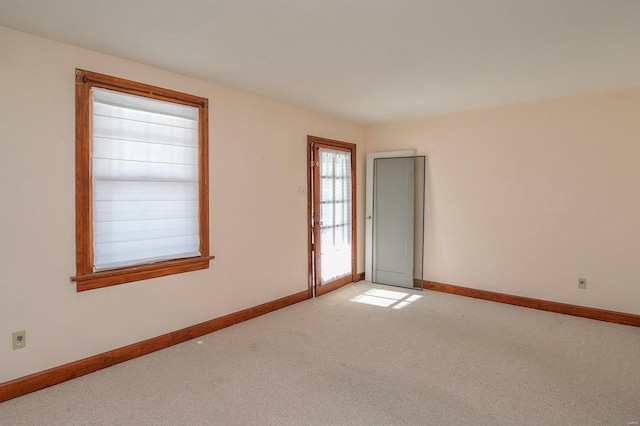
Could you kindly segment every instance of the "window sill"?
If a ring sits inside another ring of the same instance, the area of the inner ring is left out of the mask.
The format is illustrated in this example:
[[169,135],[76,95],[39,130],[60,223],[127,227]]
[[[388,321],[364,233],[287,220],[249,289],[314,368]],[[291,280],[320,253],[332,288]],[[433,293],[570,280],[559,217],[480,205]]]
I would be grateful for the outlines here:
[[77,283],[77,292],[100,288],[158,277],[204,269],[208,269],[210,260],[216,258],[213,256],[202,256],[197,257],[165,261],[147,265],[142,265],[105,271],[97,272],[85,275],[72,276],[70,280]]

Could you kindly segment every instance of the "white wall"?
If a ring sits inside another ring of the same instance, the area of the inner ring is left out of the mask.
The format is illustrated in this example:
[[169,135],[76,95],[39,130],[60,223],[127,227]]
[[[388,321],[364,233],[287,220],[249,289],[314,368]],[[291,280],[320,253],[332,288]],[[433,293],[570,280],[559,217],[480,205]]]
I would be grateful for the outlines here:
[[[298,186],[306,185],[306,138],[308,134],[359,144],[358,181],[364,182],[364,128],[342,120],[179,75],[5,29],[0,27],[0,220],[0,343],[0,383],[113,349],[306,290],[307,286],[307,200],[297,194]],[[74,71],[76,67],[207,97],[210,103],[210,222],[211,253],[216,256],[209,269],[79,293],[68,278],[75,274],[74,163]],[[10,344],[11,332],[25,329],[27,333],[27,348],[13,351]],[[359,224],[364,225],[364,191],[358,191]],[[360,227],[358,271],[363,271],[363,226]]]
[[[448,115],[367,128],[367,152],[415,148],[419,154],[428,154],[425,244],[425,280],[629,313],[640,314],[640,129],[640,88],[636,88]],[[578,276],[588,279],[588,290],[578,290]]]

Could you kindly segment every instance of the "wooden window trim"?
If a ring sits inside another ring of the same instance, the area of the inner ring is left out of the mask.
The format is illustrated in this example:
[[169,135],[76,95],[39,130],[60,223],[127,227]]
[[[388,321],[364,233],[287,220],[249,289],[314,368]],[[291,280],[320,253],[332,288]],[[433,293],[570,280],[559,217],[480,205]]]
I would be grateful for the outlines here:
[[[209,268],[209,261],[214,258],[209,252],[209,206],[208,173],[209,158],[208,147],[208,99],[162,88],[80,69],[75,70],[76,123],[76,168],[75,173],[76,195],[76,274],[70,280],[77,283],[77,291],[82,291],[191,271]],[[91,119],[92,115],[91,87],[98,87],[135,95],[197,107],[199,112],[199,131],[198,136],[199,158],[198,162],[199,178],[199,246],[200,256],[182,259],[176,259],[97,272],[93,272],[92,198],[91,155]]]

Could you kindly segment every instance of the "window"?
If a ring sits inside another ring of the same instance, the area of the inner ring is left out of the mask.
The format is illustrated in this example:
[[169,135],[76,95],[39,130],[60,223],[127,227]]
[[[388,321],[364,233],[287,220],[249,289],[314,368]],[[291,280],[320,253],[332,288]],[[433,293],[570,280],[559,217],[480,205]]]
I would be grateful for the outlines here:
[[209,262],[208,211],[208,99],[82,70],[76,70],[76,275],[70,279],[77,282],[78,291],[86,290],[162,276],[208,268]]
[[351,152],[334,149],[319,147],[319,191],[320,199],[319,203],[320,251],[320,281],[323,285],[352,274],[352,183]]

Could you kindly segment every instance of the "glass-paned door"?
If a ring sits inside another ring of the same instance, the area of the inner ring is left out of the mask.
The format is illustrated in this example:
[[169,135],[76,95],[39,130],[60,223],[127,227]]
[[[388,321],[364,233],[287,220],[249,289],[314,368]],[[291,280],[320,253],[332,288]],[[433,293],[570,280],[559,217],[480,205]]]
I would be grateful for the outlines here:
[[355,144],[308,136],[309,148],[310,171],[308,177],[310,186],[309,205],[310,218],[309,237],[310,292],[317,296],[353,282],[356,256],[355,237],[355,164],[356,148]]
[[352,240],[352,216],[351,207],[352,203],[351,184],[351,156],[349,152],[323,148],[319,148],[319,231],[320,235],[319,248],[320,265],[318,269],[321,286],[352,274],[351,244]]

